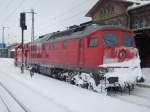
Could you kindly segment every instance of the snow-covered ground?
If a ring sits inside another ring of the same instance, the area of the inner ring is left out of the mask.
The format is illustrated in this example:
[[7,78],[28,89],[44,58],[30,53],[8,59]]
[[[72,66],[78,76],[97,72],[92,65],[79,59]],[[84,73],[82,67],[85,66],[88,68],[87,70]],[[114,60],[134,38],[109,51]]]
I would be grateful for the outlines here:
[[143,67],[142,72],[144,74],[146,81],[145,79],[144,85],[146,85],[150,86],[150,68],[144,68]]
[[6,108],[5,104],[1,98],[0,99],[0,112],[7,112],[7,106]]
[[134,90],[130,92],[132,93],[130,95],[126,92],[121,95],[122,94],[115,94],[111,96],[114,98],[116,98],[121,100],[124,101],[136,104],[140,106],[144,106],[145,107],[150,108],[150,94],[149,96],[150,92],[150,89],[149,88],[145,88],[136,86]]
[[[24,74],[21,74],[20,69],[16,67],[14,67],[12,59],[4,59],[0,58],[0,83],[2,83],[13,95],[25,108],[31,112],[105,112],[117,112],[115,111],[122,112],[150,112],[150,108],[148,108],[142,105],[137,105],[131,102],[122,101],[122,100],[110,97],[103,94],[96,93],[88,90],[77,87],[67,83],[50,78],[40,75],[36,74],[31,78],[28,71],[27,72],[26,70]],[[3,101],[0,99],[0,112],[8,112],[6,107],[3,102],[4,101],[7,104],[8,108],[12,109],[13,111],[11,112],[20,112],[18,105],[13,103],[14,102],[12,98],[7,98],[11,96],[6,95],[3,88],[0,88],[0,96],[2,97]]]
[[[119,78],[118,83],[123,87],[127,84],[136,84],[138,80],[140,80],[144,78],[144,77],[141,70],[140,63],[141,62],[139,56],[131,60],[126,60],[122,62],[110,63],[108,63],[100,65],[100,67],[109,68],[110,68],[114,69],[105,74],[106,78],[113,77],[117,77]],[[134,48],[133,50],[131,47],[131,51],[135,53],[137,52],[137,49]]]

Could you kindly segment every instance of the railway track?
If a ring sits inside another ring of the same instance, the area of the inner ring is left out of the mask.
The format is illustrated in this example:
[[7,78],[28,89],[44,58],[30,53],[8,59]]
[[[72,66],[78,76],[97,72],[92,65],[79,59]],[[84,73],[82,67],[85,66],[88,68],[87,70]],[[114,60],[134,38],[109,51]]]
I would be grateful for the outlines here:
[[[5,87],[0,81],[0,99],[4,105],[7,110],[7,112],[32,112],[20,102],[7,88],[8,87]],[[13,105],[12,103],[13,101]]]
[[150,90],[150,86],[142,84],[137,84],[137,86],[145,88],[149,88]]
[[118,94],[112,95],[111,97],[124,101],[135,104],[141,106],[145,107],[150,109],[150,97],[148,93],[150,92],[150,88],[148,88],[136,87],[135,90],[131,91],[131,92],[130,96],[128,93],[123,93],[122,95]]
[[[28,90],[41,97],[49,102],[50,102],[57,106],[57,108],[59,108],[66,111],[67,112],[72,112],[72,110],[68,108],[68,107],[64,105],[59,103],[59,101],[55,101],[53,98],[49,97],[37,90],[31,87],[27,84],[24,83],[19,80],[18,80],[9,74],[8,74],[4,72],[3,73],[8,75],[4,77],[8,77],[12,79],[10,80],[13,80],[17,83],[25,88],[28,88]],[[10,93],[10,94],[20,106],[22,108],[23,108],[24,111],[21,112],[32,112],[30,110],[26,108],[23,104],[20,103],[22,102],[18,102],[20,101],[16,99],[7,88],[5,88],[5,87],[0,81],[0,86],[4,87],[4,89],[6,89],[7,92]],[[18,112],[20,112],[19,110]]]
[[0,98],[0,100],[3,104],[5,107],[4,108],[8,111],[6,112],[11,112],[8,106],[3,99],[1,95]]

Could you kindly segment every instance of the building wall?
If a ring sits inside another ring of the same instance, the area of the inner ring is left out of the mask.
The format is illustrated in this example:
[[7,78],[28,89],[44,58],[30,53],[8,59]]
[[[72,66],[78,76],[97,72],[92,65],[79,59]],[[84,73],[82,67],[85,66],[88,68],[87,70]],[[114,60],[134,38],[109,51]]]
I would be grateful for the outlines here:
[[0,43],[0,49],[5,48],[6,48],[6,44],[4,43]]
[[105,1],[101,7],[97,8],[93,14],[92,18],[94,22],[95,21],[100,23],[104,23],[114,25],[118,25],[124,27],[128,27],[128,19],[126,13],[126,8],[127,8],[126,4],[120,2],[116,2],[109,0],[110,1]]
[[150,5],[145,6],[141,7],[140,7],[130,11],[129,12],[131,19],[131,29],[135,29],[142,28],[150,27]]
[[0,58],[7,58],[8,56],[8,50],[5,43],[0,43]]
[[147,3],[147,5],[140,7],[139,7],[135,9],[129,10],[129,12],[131,20],[131,29],[133,29],[136,34],[135,38],[136,42],[136,45],[139,50],[141,61],[142,68],[143,67],[150,67],[150,43],[149,45],[150,39],[150,4],[148,5]]
[[3,48],[1,49],[0,47],[0,58],[7,58],[8,56],[8,49],[7,48]]

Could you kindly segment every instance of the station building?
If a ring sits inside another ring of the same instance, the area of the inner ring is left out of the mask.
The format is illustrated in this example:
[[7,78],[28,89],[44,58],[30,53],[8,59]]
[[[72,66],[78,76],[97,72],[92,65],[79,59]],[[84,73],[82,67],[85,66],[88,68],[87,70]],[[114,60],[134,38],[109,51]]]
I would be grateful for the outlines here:
[[5,43],[0,43],[0,58],[3,58],[8,57],[8,50]]
[[89,17],[91,17],[94,22],[102,24],[116,25],[121,27],[128,28],[135,32],[136,36],[135,37],[136,46],[138,47],[141,60],[141,63],[142,67],[150,67],[150,0],[100,0],[87,12],[86,16]]

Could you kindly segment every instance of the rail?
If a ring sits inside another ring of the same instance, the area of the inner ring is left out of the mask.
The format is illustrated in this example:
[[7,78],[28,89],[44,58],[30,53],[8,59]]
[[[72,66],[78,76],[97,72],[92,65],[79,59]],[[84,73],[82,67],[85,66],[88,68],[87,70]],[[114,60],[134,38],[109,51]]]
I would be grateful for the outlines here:
[[[10,95],[17,104],[21,107],[24,112],[31,112],[28,108],[23,105],[12,93],[0,82],[0,86]],[[8,112],[12,112],[11,111],[8,106],[5,102],[1,96],[0,97],[0,98],[6,107],[8,111]]]

